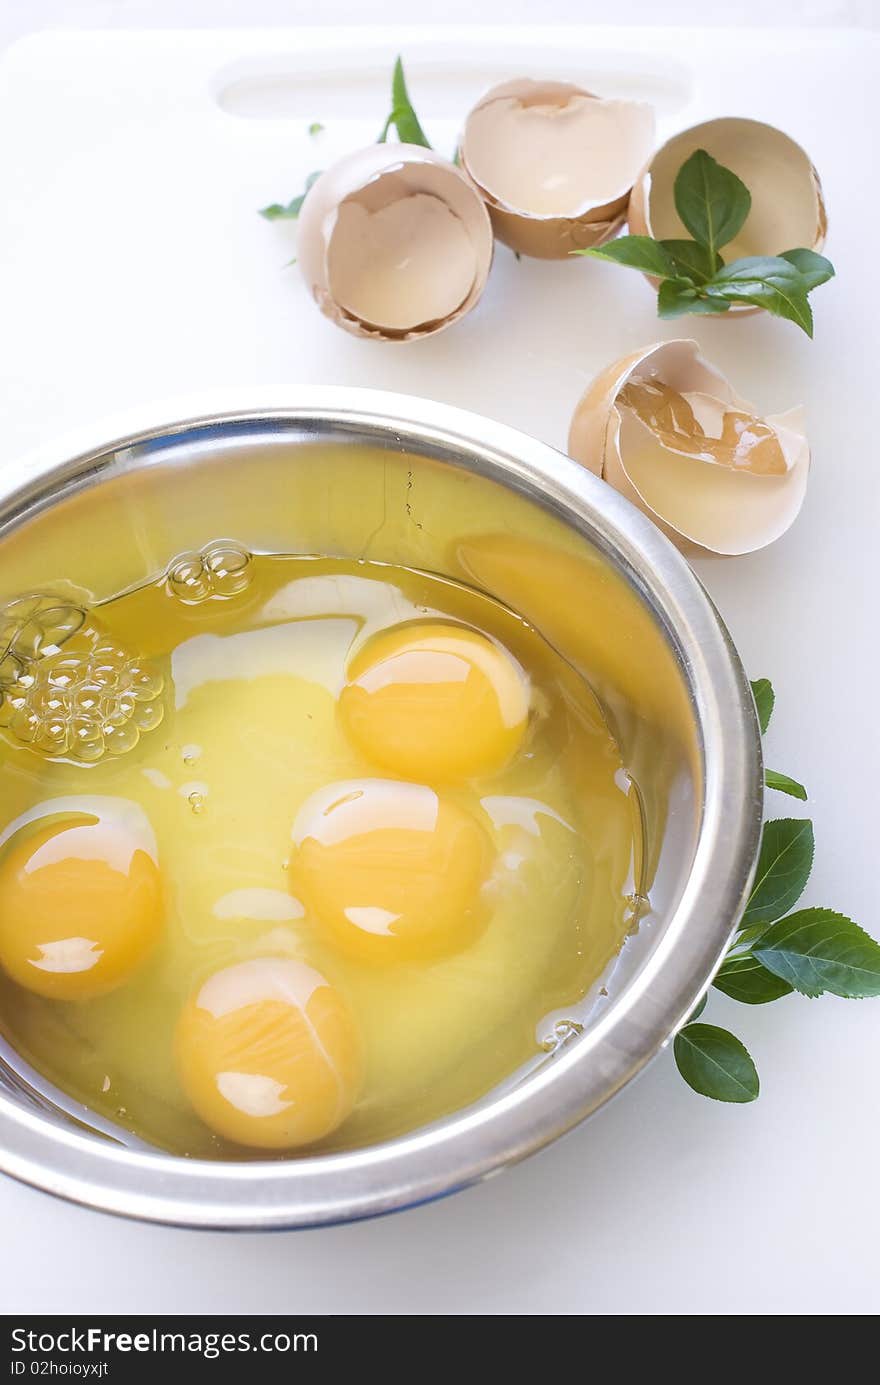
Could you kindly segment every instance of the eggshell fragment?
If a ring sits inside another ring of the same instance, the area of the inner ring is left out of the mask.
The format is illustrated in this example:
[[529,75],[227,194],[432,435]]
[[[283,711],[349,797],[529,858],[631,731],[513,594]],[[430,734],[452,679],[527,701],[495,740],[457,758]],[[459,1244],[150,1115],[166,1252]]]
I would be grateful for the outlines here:
[[606,368],[590,385],[575,411],[569,435],[569,454],[610,484],[644,512],[685,552],[736,556],[760,549],[782,535],[796,519],[805,495],[810,456],[801,408],[759,420],[752,405],[739,396],[720,372],[700,356],[697,342],[682,338],[645,347]]
[[675,239],[689,236],[674,206],[674,181],[683,163],[698,149],[704,149],[722,165],[732,170],[748,188],[752,199],[750,212],[738,236],[721,250],[726,263],[745,256],[774,255],[797,247],[821,251],[826,236],[827,222],[819,177],[806,152],[785,133],[762,122],[740,118],[722,118],[694,126],[672,137],[655,154],[633,188],[628,215],[629,230],[634,234],[648,235],[658,239]]
[[356,336],[408,341],[435,333],[459,319],[477,303],[485,285],[493,253],[492,232],[486,209],[472,185],[455,166],[425,147],[403,144],[379,144],[348,155],[323,173],[308,192],[298,220],[297,262],[322,313]]
[[631,187],[650,156],[654,135],[653,109],[645,103],[600,98],[570,83],[522,79],[501,83],[483,96],[467,117],[460,147],[461,164],[486,202],[497,237],[519,253],[542,258],[564,258],[574,250],[602,244],[623,224]]

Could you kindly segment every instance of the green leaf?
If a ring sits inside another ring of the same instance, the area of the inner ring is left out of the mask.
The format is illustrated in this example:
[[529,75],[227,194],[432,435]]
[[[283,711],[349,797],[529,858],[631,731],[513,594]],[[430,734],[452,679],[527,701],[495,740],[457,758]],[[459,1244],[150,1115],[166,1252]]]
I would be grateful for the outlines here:
[[880,996],[880,944],[849,918],[825,908],[808,908],[788,916],[771,927],[755,944],[753,950],[762,965],[806,996],[816,997],[826,991],[846,999]]
[[657,242],[672,259],[676,273],[692,279],[696,283],[702,283],[709,279],[723,264],[722,257],[717,253],[712,257],[706,247],[693,240],[666,239]]
[[308,135],[314,137],[321,133],[325,128],[322,123],[315,121],[308,126]]
[[689,281],[676,278],[664,280],[658,289],[658,315],[663,319],[675,318],[687,314],[715,314],[728,311],[728,305],[716,298],[705,298],[698,296],[698,291]]
[[431,148],[410,100],[401,57],[397,56],[392,77],[392,110],[377,141],[379,143],[385,142],[390,128],[394,126],[401,142]]
[[698,1093],[719,1101],[743,1103],[755,1100],[759,1094],[759,1080],[756,1068],[745,1046],[727,1030],[710,1025],[699,1023],[686,1025],[676,1036],[674,1042],[674,1055],[681,1077]]
[[805,888],[812,866],[814,850],[814,840],[812,822],[794,818],[768,821],[764,826],[755,884],[741,923],[741,929],[760,923],[772,923],[782,917],[797,901]]
[[770,972],[750,952],[726,959],[713,981],[715,987],[735,1000],[748,1004],[761,1004],[768,1003],[792,992],[793,988],[788,982]]
[[271,221],[281,219],[297,219],[306,194],[301,194],[293,199],[289,204],[271,204],[259,210],[259,214],[266,219]]
[[740,927],[733,945],[733,949],[742,949],[744,952],[749,950],[753,942],[765,932],[767,927],[765,923],[754,924],[747,927]]
[[260,210],[260,215],[271,221],[283,219],[297,219],[309,190],[321,175],[321,170],[310,173],[306,179],[303,192],[295,197],[287,205],[277,204],[272,204]]
[[430,147],[413,107],[409,96],[401,57],[398,56],[395,64],[392,81],[392,105],[397,114],[395,122],[401,141]]
[[781,773],[769,769],[765,770],[765,786],[770,789],[785,793],[802,801],[806,801],[808,797],[806,788],[797,781]]
[[826,258],[809,249],[801,248],[782,252],[780,257],[793,265],[801,275],[805,289],[808,293],[818,286],[834,277],[835,271],[831,262]]
[[807,283],[795,266],[781,256],[752,256],[737,260],[719,270],[704,287],[707,294],[731,301],[750,303],[763,308],[773,314],[795,322],[811,338],[813,334],[812,312],[807,299]]
[[620,236],[602,246],[571,252],[576,255],[589,256],[618,263],[662,279],[674,277],[676,273],[675,265],[660,243],[648,236],[634,235]]
[[761,733],[766,734],[775,703],[775,694],[770,680],[764,678],[750,682],[756,707]]
[[703,1012],[707,1003],[708,997],[708,993],[704,993],[688,1017],[686,1023],[689,1024],[698,1019]]
[[732,171],[722,166],[706,150],[698,149],[683,164],[676,177],[674,187],[675,206],[681,220],[694,239],[707,249],[711,261],[720,248],[734,239],[745,222],[751,207],[751,197],[747,188]]

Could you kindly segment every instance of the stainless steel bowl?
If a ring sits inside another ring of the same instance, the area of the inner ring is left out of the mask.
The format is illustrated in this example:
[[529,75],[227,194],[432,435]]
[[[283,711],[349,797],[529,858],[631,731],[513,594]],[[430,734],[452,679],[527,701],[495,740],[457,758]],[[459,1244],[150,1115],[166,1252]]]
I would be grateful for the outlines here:
[[[280,1162],[208,1163],[129,1146],[10,1058],[0,1069],[0,1168],[27,1183],[95,1208],[177,1225],[247,1229],[298,1227],[339,1222],[397,1210],[456,1191],[526,1156],[582,1121],[630,1081],[669,1040],[702,993],[722,956],[750,888],[759,839],[762,774],[759,736],[749,687],[724,626],[692,570],[652,524],[606,485],[552,448],[496,423],[440,404],[372,391],[307,387],[189,402],[169,422],[128,419],[96,445],[86,439],[3,468],[0,499],[0,600],[70,580],[99,598],[119,588],[120,535],[126,555],[126,584],[161,573],[172,556],[222,536],[264,551],[317,552],[398,562],[471,580],[521,611],[592,681],[604,703],[642,793],[647,833],[644,889],[653,906],[624,948],[583,1031],[522,1079],[443,1121],[376,1147]],[[108,525],[114,532],[115,561],[104,560]]]

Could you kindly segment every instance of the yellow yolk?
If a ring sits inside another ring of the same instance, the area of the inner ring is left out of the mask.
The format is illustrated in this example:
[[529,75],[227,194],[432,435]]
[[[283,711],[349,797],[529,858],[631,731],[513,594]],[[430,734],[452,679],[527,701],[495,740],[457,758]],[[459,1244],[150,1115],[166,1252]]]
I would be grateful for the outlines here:
[[339,993],[322,976],[302,962],[278,958],[261,958],[226,967],[213,975],[188,999],[177,1029],[177,1061],[182,1084],[195,1111],[214,1132],[238,1144],[261,1149],[290,1149],[318,1140],[333,1131],[351,1112],[360,1087],[361,1049],[354,1022]]
[[512,656],[481,633],[441,622],[399,626],[372,637],[352,660],[339,703],[340,718],[347,735],[370,760],[401,775],[431,782],[460,780],[496,772],[510,760],[523,741],[529,712],[528,678]]
[[491,866],[491,842],[485,829],[471,815],[427,786],[375,779],[336,783],[314,793],[301,808],[293,828],[294,849],[289,866],[290,887],[331,931],[337,943],[348,952],[370,961],[428,958],[465,947],[476,937],[487,917],[480,892]]
[[28,815],[4,834],[10,845],[0,857],[0,964],[17,983],[45,997],[67,1000],[89,999],[116,988],[139,967],[159,939],[163,921],[161,880],[150,828],[135,805],[112,799],[82,799],[83,808],[64,807],[72,800],[59,800],[42,805],[39,816]]

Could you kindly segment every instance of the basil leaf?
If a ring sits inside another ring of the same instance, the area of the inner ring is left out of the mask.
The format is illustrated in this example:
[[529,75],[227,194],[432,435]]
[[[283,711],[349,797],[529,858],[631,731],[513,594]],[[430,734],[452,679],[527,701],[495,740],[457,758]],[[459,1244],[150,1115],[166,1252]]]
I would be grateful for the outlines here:
[[753,1061],[742,1043],[726,1030],[706,1024],[687,1024],[676,1036],[674,1042],[674,1056],[680,1074],[693,1090],[712,1099],[728,1102],[743,1103],[756,1099],[759,1094],[759,1078]]
[[755,955],[765,967],[804,995],[815,997],[826,991],[846,999],[880,996],[880,945],[849,918],[825,908],[808,908],[786,917],[772,927],[758,940],[753,949]]
[[696,283],[702,283],[711,278],[723,265],[722,257],[717,252],[713,258],[706,247],[693,240],[679,240],[668,239],[657,242],[672,259],[676,273],[692,279]]
[[751,196],[743,182],[730,170],[722,166],[706,150],[698,149],[683,164],[676,177],[674,187],[675,206],[681,221],[696,241],[705,247],[712,261],[720,248],[734,239],[746,220],[751,207]]
[[397,56],[392,77],[392,110],[377,141],[379,143],[385,142],[390,128],[394,126],[401,142],[431,148],[410,100],[404,73],[401,57]]
[[282,219],[297,219],[309,190],[321,175],[321,170],[310,173],[305,181],[304,191],[285,205],[279,204],[272,204],[260,210],[260,215],[271,221]]
[[775,703],[775,694],[770,680],[763,678],[751,682],[751,687],[756,707],[761,733],[766,734]]
[[793,265],[799,272],[804,282],[805,291],[809,293],[811,290],[834,277],[835,273],[834,267],[828,259],[809,249],[802,248],[783,252],[780,257]]
[[812,824],[809,820],[782,819],[770,821],[764,824],[756,881],[741,923],[741,929],[760,923],[772,923],[780,918],[797,902],[805,887],[812,867],[814,844]]
[[600,259],[612,261],[662,279],[670,278],[676,276],[676,268],[671,258],[660,243],[648,236],[634,235],[626,235],[618,238],[598,247],[572,252],[577,255],[591,256]]
[[314,137],[321,133],[325,128],[322,123],[315,121],[308,126],[308,135]]
[[727,311],[729,305],[716,298],[700,298],[696,289],[688,280],[675,278],[664,280],[658,289],[658,316],[663,319],[675,318],[687,314],[714,314]]
[[770,789],[785,793],[802,801],[806,801],[808,797],[807,791],[803,785],[784,774],[768,769],[765,773],[765,786]]
[[771,1002],[792,992],[793,988],[788,982],[770,972],[750,952],[726,959],[713,981],[713,985],[733,999],[745,1004],[762,1004]]
[[721,268],[705,286],[705,293],[731,301],[746,302],[761,307],[774,314],[792,321],[801,327],[810,338],[813,334],[812,312],[808,302],[806,282],[797,268],[782,256],[753,256],[740,259]]

